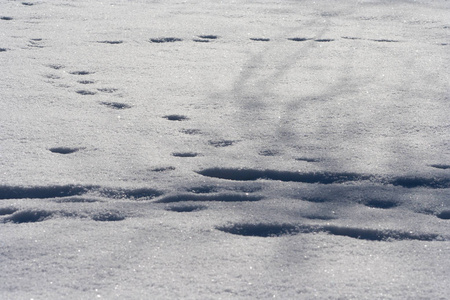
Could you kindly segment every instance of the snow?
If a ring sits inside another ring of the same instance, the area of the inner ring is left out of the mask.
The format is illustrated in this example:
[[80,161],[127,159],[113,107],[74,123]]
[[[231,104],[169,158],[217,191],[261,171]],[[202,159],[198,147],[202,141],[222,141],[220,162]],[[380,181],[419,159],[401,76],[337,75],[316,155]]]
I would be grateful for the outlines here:
[[450,292],[450,80],[449,65],[450,4],[445,0],[429,1],[289,1],[247,0],[243,1],[43,0],[25,2],[12,0],[0,2],[0,263],[0,299],[180,299],[447,299]]

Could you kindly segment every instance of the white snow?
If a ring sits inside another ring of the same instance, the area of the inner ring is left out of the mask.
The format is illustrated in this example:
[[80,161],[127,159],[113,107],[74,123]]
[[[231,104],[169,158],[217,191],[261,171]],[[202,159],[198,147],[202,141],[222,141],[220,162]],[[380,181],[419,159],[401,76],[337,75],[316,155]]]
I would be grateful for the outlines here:
[[0,281],[0,299],[271,299],[447,299],[450,292],[450,38],[450,3],[444,0],[424,1],[347,0],[343,1],[282,1],[256,0],[234,1],[56,0],[18,1],[0,1]]

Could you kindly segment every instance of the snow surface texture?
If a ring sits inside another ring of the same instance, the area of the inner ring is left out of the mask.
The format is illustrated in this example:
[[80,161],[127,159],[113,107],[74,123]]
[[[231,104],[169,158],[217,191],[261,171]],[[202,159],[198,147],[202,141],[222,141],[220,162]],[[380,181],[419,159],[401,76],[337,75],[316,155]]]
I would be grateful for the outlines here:
[[251,1],[40,0],[25,2],[11,0],[0,2],[0,164],[0,299],[182,299],[448,299],[450,292],[450,55],[450,1]]

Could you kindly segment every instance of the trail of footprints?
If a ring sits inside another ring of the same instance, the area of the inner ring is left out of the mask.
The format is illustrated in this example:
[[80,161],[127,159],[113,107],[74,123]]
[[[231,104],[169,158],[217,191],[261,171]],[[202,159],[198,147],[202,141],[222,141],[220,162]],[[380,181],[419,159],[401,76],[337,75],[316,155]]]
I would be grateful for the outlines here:
[[[209,208],[205,203],[213,201],[228,202],[255,202],[263,200],[262,196],[254,194],[258,189],[244,186],[228,192],[219,192],[214,186],[203,186],[191,188],[184,193],[173,195],[165,195],[160,191],[148,188],[136,189],[119,189],[88,186],[67,185],[62,186],[28,187],[0,186],[0,199],[51,199],[57,203],[96,203],[105,197],[109,199],[124,199],[134,201],[150,201],[167,204],[166,210],[177,213],[199,212]],[[210,168],[196,172],[204,177],[243,182],[255,182],[259,180],[271,180],[312,184],[342,184],[360,181],[374,182],[378,184],[398,186],[405,188],[450,188],[450,179],[412,177],[380,178],[371,175],[351,173],[306,173],[271,170],[221,168]],[[238,223],[225,226],[217,226],[216,229],[228,233],[244,236],[267,237],[324,232],[328,234],[373,241],[412,240],[428,241],[444,239],[437,235],[395,231],[385,231],[370,229],[343,227],[331,225],[288,224],[280,223]],[[6,223],[27,223],[40,222],[56,217],[72,217],[87,218],[97,221],[121,221],[126,219],[126,214],[115,210],[90,212],[85,214],[37,209],[20,209],[12,206],[0,207],[0,220]],[[94,96],[98,93],[113,94],[119,90],[113,88],[99,88],[95,89],[83,88],[97,83],[90,77],[96,73],[84,70],[75,70],[68,72],[81,87],[74,92],[82,96]],[[360,203],[368,207],[380,209],[391,209],[400,205],[396,201],[373,198]],[[286,40],[293,42],[308,42],[327,43],[336,41],[336,39],[317,39],[306,37],[293,37]],[[208,140],[209,145],[216,148],[232,146],[239,141],[223,139]],[[48,150],[53,153],[66,155],[85,149],[78,147],[55,147]],[[127,103],[102,101],[98,103],[110,109],[128,109],[133,107]],[[149,43],[160,44],[182,42],[184,39],[173,37],[150,38]],[[199,35],[191,41],[198,43],[207,43],[220,39],[218,35]],[[401,41],[389,39],[366,39],[358,37],[342,36],[346,40],[364,40],[382,43],[395,43]],[[162,117],[175,122],[189,121],[188,116],[173,114]],[[172,156],[182,158],[192,158],[201,155],[195,152],[173,152]],[[43,40],[39,38],[29,39],[29,48],[44,48]],[[186,135],[203,135],[202,130],[193,128],[179,130]],[[317,203],[328,202],[326,198],[304,196],[302,200]],[[450,210],[441,210],[434,215],[443,220],[450,220]],[[265,149],[258,153],[262,156],[278,156],[277,150]],[[121,40],[103,40],[96,43],[111,45],[119,45],[125,42]],[[55,72],[63,71],[65,66],[58,64],[47,65]],[[318,162],[317,158],[300,157],[295,160],[311,163]],[[271,38],[261,37],[253,37],[249,40],[256,42],[270,42]],[[152,169],[155,172],[174,171],[174,167],[169,166]],[[62,74],[51,73],[44,76],[48,79],[55,80],[62,78]],[[332,220],[330,216],[311,215],[309,219]],[[429,167],[445,170],[449,169],[450,165],[436,164]],[[0,20],[7,21],[14,19],[3,15]],[[21,2],[25,6],[33,6],[31,2]],[[6,52],[8,48],[0,48],[0,52]]]

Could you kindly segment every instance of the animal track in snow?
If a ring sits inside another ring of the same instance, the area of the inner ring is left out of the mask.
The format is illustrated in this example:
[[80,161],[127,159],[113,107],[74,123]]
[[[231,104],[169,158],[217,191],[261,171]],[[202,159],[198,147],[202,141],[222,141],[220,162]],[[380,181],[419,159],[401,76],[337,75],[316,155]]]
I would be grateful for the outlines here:
[[151,169],[152,172],[161,172],[172,171],[176,169],[175,167],[169,166],[167,167],[162,167]]
[[333,39],[316,39],[313,41],[318,42],[331,42],[335,40]]
[[429,166],[440,169],[450,169],[450,165],[444,164],[434,164]]
[[438,218],[446,220],[450,220],[450,210],[445,210],[436,215]]
[[324,184],[339,183],[368,179],[371,178],[365,175],[354,173],[314,173],[312,172],[308,173],[292,172],[288,171],[268,170],[245,169],[223,168],[210,168],[197,172],[201,175],[211,177],[231,180],[244,181],[250,181],[262,179],[310,183],[320,183]]
[[13,207],[2,207],[4,208],[0,208],[0,216],[1,216],[7,215],[12,214],[19,210],[18,209]]
[[115,45],[117,44],[121,44],[124,42],[121,40],[106,40],[104,41],[97,41],[98,43],[109,44]]
[[73,71],[69,73],[73,75],[78,75],[82,76],[94,74],[94,72],[84,71]]
[[0,17],[1,20],[7,20],[5,21],[13,20],[13,18],[11,17],[4,16]]
[[35,4],[31,2],[22,2],[21,4],[25,6],[32,6]]
[[35,39],[30,39],[29,42],[29,47],[38,48],[44,48],[44,47],[41,42],[42,42],[42,39],[40,38],[33,38]]
[[58,70],[64,68],[65,68],[65,66],[58,64],[51,64],[49,65],[48,66],[48,67],[53,69]]
[[198,187],[192,187],[187,189],[187,191],[193,193],[198,194],[202,194],[213,193],[217,192],[217,190],[215,186],[200,186]]
[[36,199],[59,198],[65,198],[69,197],[82,196],[86,194],[91,193],[104,197],[115,199],[147,200],[161,196],[163,192],[150,188],[137,188],[133,189],[115,188],[111,188],[95,186],[65,185],[60,186],[37,186],[33,187],[11,186],[0,186],[0,199]]
[[208,201],[231,202],[248,202],[259,201],[263,199],[263,197],[259,196],[236,194],[189,194],[185,193],[187,194],[182,194],[164,197],[155,201],[158,203],[171,203],[175,202],[196,201]]
[[133,106],[124,103],[114,102],[100,102],[100,104],[101,104],[114,109],[128,109],[132,107]]
[[93,198],[76,196],[76,197],[61,198],[59,199],[54,200],[54,202],[59,203],[90,203],[101,202],[100,200]]
[[182,41],[182,39],[173,37],[164,37],[160,38],[154,38],[150,39],[150,42],[155,43],[164,43],[177,42]]
[[81,186],[75,185],[65,185],[61,186],[40,186],[32,187],[10,186],[0,186],[0,199],[14,199],[37,198],[41,199],[48,198],[57,198],[62,197],[77,196],[82,195],[88,192],[92,187]]
[[377,42],[381,42],[394,43],[399,42],[398,40],[382,39],[368,39],[371,41]]
[[5,48],[0,48],[0,52],[5,52],[8,50]]
[[317,203],[323,203],[328,202],[331,200],[321,197],[303,197],[300,199],[308,202]]
[[250,38],[250,40],[254,41],[258,41],[267,42],[271,40],[268,38]]
[[180,132],[185,134],[194,135],[202,134],[201,130],[197,129],[181,129]]
[[211,40],[218,39],[219,37],[215,35],[199,35],[198,37],[202,39]]
[[64,147],[53,147],[55,148],[51,148],[48,150],[54,153],[63,154],[70,154],[78,151],[84,148],[80,148]]
[[392,179],[389,183],[395,186],[401,186],[407,188],[418,188],[422,187],[427,188],[433,188],[437,189],[444,188],[450,188],[450,178],[432,178],[409,176],[399,177]]
[[78,90],[75,92],[81,95],[94,95],[97,93],[92,91],[86,90]]
[[398,203],[394,201],[390,200],[375,199],[372,199],[365,201],[364,204],[365,205],[372,208],[387,209],[393,208],[398,206]]
[[268,149],[266,150],[262,150],[258,152],[259,155],[264,156],[275,156],[279,154],[279,151],[275,150],[272,150]]
[[103,212],[97,213],[92,216],[92,219],[95,221],[107,222],[114,221],[121,221],[125,219],[125,216],[119,212],[115,212],[113,211],[111,212]]
[[184,158],[191,157],[196,157],[200,154],[193,152],[175,152],[177,153],[172,153],[172,156],[179,157],[186,157]]
[[269,224],[262,223],[258,224],[241,223],[228,226],[217,227],[218,230],[229,233],[243,236],[266,237],[275,237],[287,235],[319,233],[326,233],[331,235],[342,236],[371,241],[393,241],[408,240],[431,241],[442,241],[443,238],[435,234],[426,234],[389,230],[383,230],[356,228],[327,225],[322,226],[318,225],[313,225]]
[[173,206],[166,208],[167,211],[182,212],[194,212],[203,210],[207,209],[207,206],[201,205],[181,205],[177,206]]
[[377,179],[376,176],[363,174],[342,172],[310,172],[306,173],[274,170],[243,169],[237,168],[210,168],[196,172],[199,174],[209,177],[240,181],[252,181],[260,179],[308,183],[314,183],[327,184],[351,182],[370,180],[374,182],[377,180],[381,184],[391,184],[395,186],[400,186],[406,188],[430,188],[435,189],[450,188],[450,178],[440,178],[414,177],[403,176],[391,178]]
[[287,38],[288,40],[297,42],[301,42],[305,41],[312,40],[311,38],[304,38],[296,37],[294,38]]
[[52,74],[47,74],[49,75],[45,75],[44,77],[49,79],[58,80],[56,79],[60,79],[62,78],[58,75]]
[[100,88],[98,89],[97,90],[104,93],[113,93],[117,91],[119,89],[113,88]]
[[185,121],[190,119],[187,116],[174,114],[172,115],[167,115],[162,118],[164,118],[171,121]]
[[82,81],[78,81],[78,83],[83,84],[94,84],[95,82],[91,80],[80,80]]
[[222,147],[226,147],[231,146],[236,143],[236,141],[230,140],[211,140],[207,142],[210,143],[208,144],[217,148]]
[[358,37],[354,37],[344,36],[341,38],[345,39],[354,40],[360,40],[362,39]]
[[13,213],[11,216],[5,218],[3,222],[22,223],[27,223],[40,222],[48,219],[53,216],[53,213],[49,211],[43,210],[35,210],[29,209],[31,210],[24,210]]
[[296,158],[294,159],[298,161],[313,162],[320,162],[320,160],[316,158],[310,158],[302,157],[298,157],[300,158]]
[[206,43],[210,42],[210,40],[204,39],[193,39],[194,42]]

